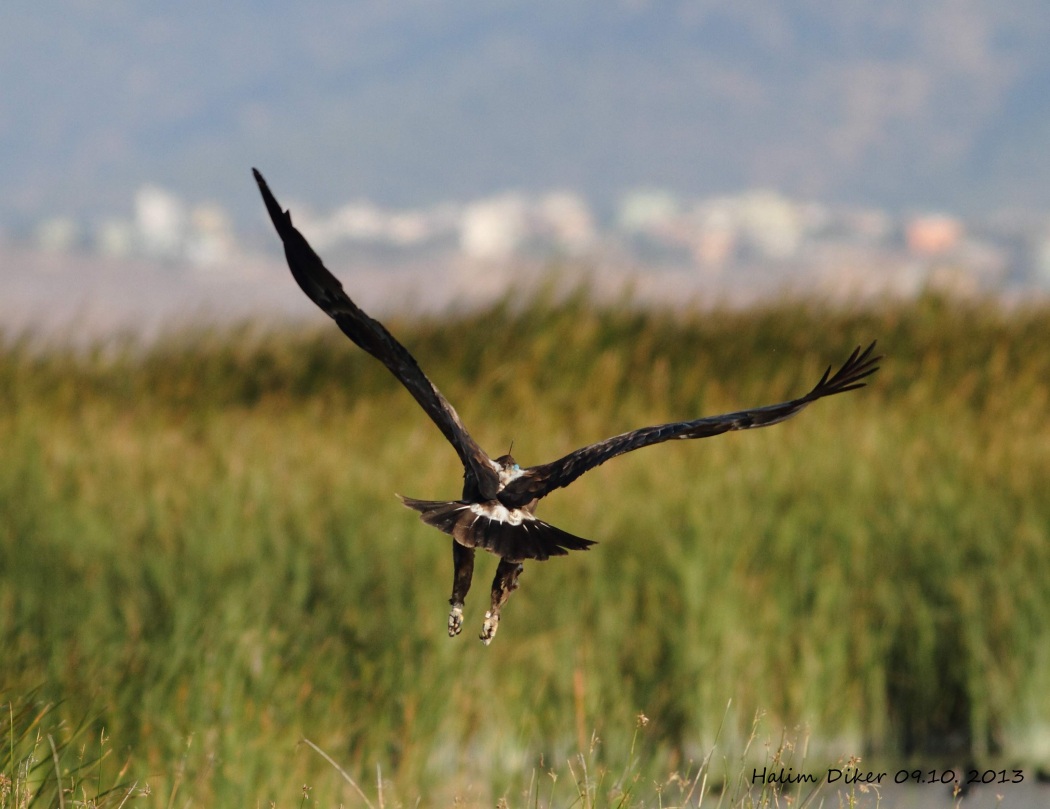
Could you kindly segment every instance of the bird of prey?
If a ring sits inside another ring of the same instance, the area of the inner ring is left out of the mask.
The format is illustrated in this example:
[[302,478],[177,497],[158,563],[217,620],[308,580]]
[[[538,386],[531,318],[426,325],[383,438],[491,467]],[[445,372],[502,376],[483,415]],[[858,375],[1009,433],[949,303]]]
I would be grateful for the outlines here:
[[464,602],[472,580],[475,550],[481,548],[500,557],[480,638],[487,646],[496,634],[503,606],[517,585],[525,560],[544,560],[576,550],[586,550],[594,542],[570,534],[539,519],[535,514],[537,503],[552,491],[568,485],[588,471],[621,454],[670,440],[703,438],[732,431],[768,426],[788,419],[818,399],[863,387],[865,378],[876,372],[879,357],[872,357],[875,342],[862,351],[859,346],[833,375],[830,366],[810,392],[786,402],[725,414],[641,428],[586,446],[550,463],[522,468],[509,453],[493,459],[470,436],[454,408],[424,373],[408,351],[382,325],[357,307],[293,223],[289,211],[282,210],[259,171],[252,169],[266,207],[281,240],[292,275],[307,296],[327,314],[354,343],[383,363],[412,395],[456,451],[465,470],[462,498],[454,501],[430,501],[401,497],[404,505],[419,512],[423,522],[451,535],[454,573],[447,628],[450,638],[461,633]]

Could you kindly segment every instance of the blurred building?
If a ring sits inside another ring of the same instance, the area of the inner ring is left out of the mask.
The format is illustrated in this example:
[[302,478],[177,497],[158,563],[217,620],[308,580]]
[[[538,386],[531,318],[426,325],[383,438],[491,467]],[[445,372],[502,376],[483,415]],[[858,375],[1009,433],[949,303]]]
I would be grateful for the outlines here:
[[961,221],[954,217],[944,214],[928,214],[914,217],[907,222],[905,228],[905,242],[909,251],[919,256],[934,256],[947,254],[958,248],[964,236],[964,229]]
[[117,218],[106,218],[95,227],[93,235],[93,242],[95,250],[101,255],[108,258],[125,258],[132,255],[136,250],[136,228],[129,220]]
[[536,232],[539,238],[552,244],[557,250],[573,255],[579,255],[586,252],[595,246],[599,238],[593,215],[588,205],[579,195],[564,190],[549,193],[540,198],[535,207]]
[[34,239],[36,246],[45,251],[57,253],[72,251],[80,245],[83,236],[81,226],[73,219],[69,217],[51,217],[39,223],[34,230]]
[[509,193],[504,195],[481,200],[467,205],[462,214],[459,241],[461,251],[470,258],[486,260],[502,260],[512,257],[523,244],[528,234],[526,200],[519,194]]
[[671,226],[680,213],[680,208],[676,197],[670,192],[659,189],[643,189],[630,192],[622,197],[619,203],[617,215],[617,225],[620,230],[630,234],[644,233],[648,234],[657,233]]
[[135,199],[135,224],[140,248],[144,254],[152,258],[173,259],[181,257],[185,239],[188,220],[186,207],[182,201],[173,194],[157,186],[147,185],[138,190]]
[[186,234],[185,255],[189,263],[197,267],[218,267],[229,264],[237,253],[237,242],[231,219],[222,207],[214,203],[204,203],[194,207],[190,213],[189,224]]
[[777,192],[768,190],[755,190],[733,198],[734,208],[745,243],[758,257],[778,261],[794,257],[800,249],[803,239],[802,215],[797,204]]

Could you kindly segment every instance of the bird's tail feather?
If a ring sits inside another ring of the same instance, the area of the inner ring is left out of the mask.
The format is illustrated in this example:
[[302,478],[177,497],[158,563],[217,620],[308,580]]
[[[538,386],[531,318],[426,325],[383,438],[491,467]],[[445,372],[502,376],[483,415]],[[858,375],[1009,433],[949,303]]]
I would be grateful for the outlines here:
[[473,510],[469,501],[424,501],[398,495],[405,505],[419,512],[423,522],[454,537],[456,541],[467,547],[483,548],[509,561],[522,561],[526,559],[545,560],[552,556],[566,555],[570,550],[587,550],[594,542],[571,534],[535,518],[523,519],[517,523],[492,519]]

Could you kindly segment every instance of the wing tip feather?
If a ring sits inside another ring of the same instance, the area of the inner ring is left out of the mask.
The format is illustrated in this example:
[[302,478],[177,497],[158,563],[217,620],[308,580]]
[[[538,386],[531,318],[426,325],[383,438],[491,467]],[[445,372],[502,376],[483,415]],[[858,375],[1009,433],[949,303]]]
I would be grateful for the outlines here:
[[883,359],[882,355],[872,356],[878,341],[874,340],[866,347],[860,345],[856,346],[842,366],[831,376],[827,370],[808,397],[811,401],[820,398],[864,387],[867,383],[862,381],[879,370],[879,362]]

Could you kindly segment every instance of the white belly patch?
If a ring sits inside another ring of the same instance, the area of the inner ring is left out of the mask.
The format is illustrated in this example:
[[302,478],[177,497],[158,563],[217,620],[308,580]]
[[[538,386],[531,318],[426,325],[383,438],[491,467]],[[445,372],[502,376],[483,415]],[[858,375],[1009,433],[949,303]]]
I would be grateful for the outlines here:
[[471,503],[470,508],[473,513],[501,523],[508,523],[516,526],[527,520],[535,520],[533,516],[519,509],[509,509],[498,503]]

